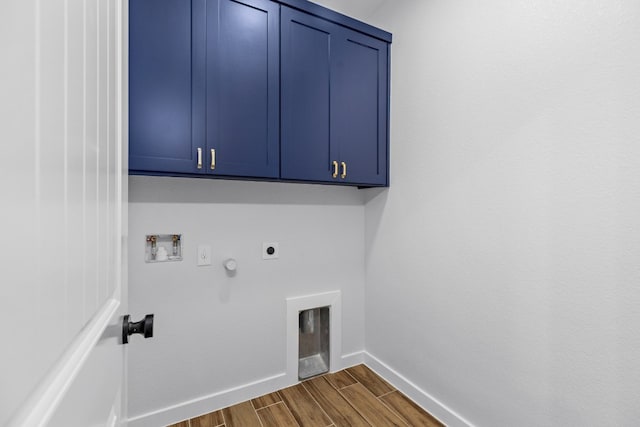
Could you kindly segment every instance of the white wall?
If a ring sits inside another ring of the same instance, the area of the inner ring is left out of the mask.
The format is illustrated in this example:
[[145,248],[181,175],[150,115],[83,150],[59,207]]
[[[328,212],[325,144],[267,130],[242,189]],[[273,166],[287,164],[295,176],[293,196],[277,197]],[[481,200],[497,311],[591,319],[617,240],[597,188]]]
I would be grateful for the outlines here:
[[346,15],[353,18],[361,20],[369,24],[371,24],[369,17],[373,14],[385,4],[386,0],[315,0],[312,2],[332,10]]
[[366,211],[366,351],[472,423],[484,426],[520,426],[637,425],[640,414],[640,177],[640,5],[636,0],[449,1],[393,0],[365,20],[393,32],[392,62],[391,187],[387,193],[369,189]]
[[[311,185],[152,177],[131,177],[129,213],[129,271],[131,315],[136,319],[147,313],[155,313],[155,336],[143,342],[132,342],[129,349],[129,414],[137,425],[152,425],[196,415],[193,410],[212,411],[225,400],[217,394],[286,372],[286,298],[337,290],[342,291],[342,355],[363,351],[364,345],[364,194],[358,189]],[[145,234],[183,233],[184,257],[183,262],[146,264],[143,259]],[[209,243],[213,249],[213,266],[196,267],[196,246]],[[280,243],[280,259],[262,261],[262,242]],[[238,260],[236,277],[228,277],[221,262],[229,256]]]
[[[366,260],[366,349],[376,363],[406,381],[412,396],[455,425],[461,420],[478,425],[633,425],[640,416],[636,401],[640,391],[640,334],[636,333],[640,320],[640,222],[640,140],[640,11],[636,1],[497,1],[491,2],[398,0],[359,4],[317,1],[393,32],[392,60],[391,189],[365,191],[368,198],[363,219],[360,191],[328,187],[154,178],[132,178],[131,229],[132,310],[136,316],[155,311],[157,318],[156,338],[130,347],[131,415],[138,415],[284,371],[284,324],[284,296],[336,288],[325,284],[341,278],[345,309],[344,354],[362,349],[362,325],[357,300],[362,294],[362,272],[356,266]],[[144,265],[141,259],[144,234],[148,232],[185,232],[186,260],[179,265]],[[283,258],[270,264],[256,259],[261,240],[280,240]],[[195,244],[210,242],[216,251],[213,267],[197,269],[193,264]],[[228,279],[220,265],[223,257],[237,256],[241,267],[237,277]],[[211,336],[182,332],[182,328],[202,319]],[[334,230],[346,237],[346,248],[334,254]],[[243,334],[260,338],[258,348],[239,341]],[[366,243],[360,242],[366,218]]]

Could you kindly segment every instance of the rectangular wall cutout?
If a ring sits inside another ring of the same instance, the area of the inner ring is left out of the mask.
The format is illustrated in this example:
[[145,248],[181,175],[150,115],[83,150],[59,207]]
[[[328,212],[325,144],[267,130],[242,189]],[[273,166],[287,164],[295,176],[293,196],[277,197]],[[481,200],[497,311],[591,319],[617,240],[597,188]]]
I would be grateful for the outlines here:
[[330,368],[330,307],[320,307],[304,310],[299,312],[299,329],[298,354],[299,358],[298,365],[298,378],[302,380],[328,372]]
[[291,298],[287,298],[287,380],[291,385],[302,379],[308,378],[323,372],[333,372],[342,369],[341,354],[342,350],[341,291],[334,291],[325,293]]

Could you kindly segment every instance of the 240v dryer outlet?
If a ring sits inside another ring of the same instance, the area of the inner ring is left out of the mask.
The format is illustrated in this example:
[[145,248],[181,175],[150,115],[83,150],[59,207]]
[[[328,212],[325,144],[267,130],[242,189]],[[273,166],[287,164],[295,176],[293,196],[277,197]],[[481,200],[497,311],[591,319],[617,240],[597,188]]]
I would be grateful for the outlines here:
[[263,259],[266,260],[278,259],[279,257],[279,243],[277,242],[265,242],[267,243],[263,243],[262,256]]

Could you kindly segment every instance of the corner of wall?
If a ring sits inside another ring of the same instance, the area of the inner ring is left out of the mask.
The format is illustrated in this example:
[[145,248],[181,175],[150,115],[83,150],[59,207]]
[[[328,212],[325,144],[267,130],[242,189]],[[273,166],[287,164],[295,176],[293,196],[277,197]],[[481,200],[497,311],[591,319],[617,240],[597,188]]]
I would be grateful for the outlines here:
[[364,362],[367,366],[424,409],[447,426],[452,427],[473,427],[473,424],[444,404],[422,389],[379,359],[366,351],[364,353]]

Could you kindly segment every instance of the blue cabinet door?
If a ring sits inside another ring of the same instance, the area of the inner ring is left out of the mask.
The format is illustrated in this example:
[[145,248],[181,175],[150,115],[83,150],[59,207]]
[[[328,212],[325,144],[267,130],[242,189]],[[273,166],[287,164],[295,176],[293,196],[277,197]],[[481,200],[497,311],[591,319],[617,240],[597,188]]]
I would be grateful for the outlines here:
[[388,134],[388,43],[348,29],[332,22],[282,6],[281,23],[281,112],[282,116],[281,159],[281,179],[327,182],[367,186],[387,186]]
[[130,170],[135,173],[188,174],[205,174],[227,176],[273,178],[279,177],[279,4],[266,0],[130,0]]
[[207,172],[215,175],[272,178],[279,177],[279,53],[279,4],[266,0],[206,0],[206,57],[205,64],[206,86],[206,126]]
[[322,19],[282,6],[281,15],[282,22],[281,33],[281,112],[282,116],[281,139],[281,178],[294,180],[331,181],[332,161],[337,158],[337,152],[332,151],[330,134],[331,98],[331,52],[333,32],[336,25]]
[[129,0],[130,32],[129,39],[129,170],[141,172],[196,173],[202,171],[197,168],[197,149],[204,150],[203,129],[194,120],[193,112],[199,108],[193,96],[192,62],[193,56],[191,39],[192,35],[192,13],[191,2],[182,0]]
[[334,65],[332,72],[331,138],[333,143],[339,147],[338,157],[340,165],[339,178],[346,183],[368,185],[386,185],[388,181],[388,65],[388,43],[347,29],[342,27],[334,46]]

